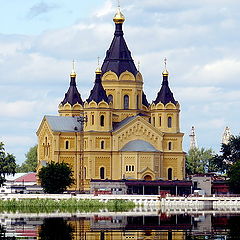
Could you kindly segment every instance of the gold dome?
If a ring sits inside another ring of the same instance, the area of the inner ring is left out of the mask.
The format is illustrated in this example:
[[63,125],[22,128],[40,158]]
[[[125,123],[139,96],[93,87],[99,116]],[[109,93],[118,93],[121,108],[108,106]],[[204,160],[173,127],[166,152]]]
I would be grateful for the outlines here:
[[169,73],[166,68],[162,73],[163,76],[168,76],[169,74]]
[[98,66],[95,72],[97,74],[101,74],[102,72],[100,67]]
[[169,72],[167,70],[167,58],[165,58],[164,61],[165,68],[163,72],[162,71],[163,76],[168,76],[169,74]]
[[76,77],[77,75],[75,71],[73,70],[70,75],[70,77]]
[[72,63],[72,71],[70,75],[70,77],[75,77],[75,79],[77,75],[75,71],[75,60],[73,60]]
[[121,24],[125,21],[125,17],[124,16],[121,12],[119,6],[117,10],[117,11],[113,19],[113,21],[117,24]]

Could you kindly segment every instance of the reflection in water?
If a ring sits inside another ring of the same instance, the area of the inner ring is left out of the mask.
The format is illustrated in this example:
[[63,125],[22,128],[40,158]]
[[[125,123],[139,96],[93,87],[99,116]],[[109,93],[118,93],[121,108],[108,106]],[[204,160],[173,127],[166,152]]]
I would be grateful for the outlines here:
[[12,236],[14,237],[10,237],[6,236],[6,231],[4,226],[0,225],[0,240],[16,240],[16,237]]
[[[3,217],[6,219],[5,226],[6,232],[5,237],[0,239],[11,240],[16,238],[5,238],[7,237],[20,237],[26,239],[53,240],[127,240],[131,239],[154,240],[164,240],[219,239],[240,239],[240,229],[239,225],[240,219],[240,215],[235,214],[213,213],[214,214],[206,213],[177,214],[161,213],[154,212],[152,213],[141,213],[146,215],[144,216],[139,213],[134,216],[130,216],[131,213],[120,213],[111,217],[110,213],[91,214],[87,214],[83,217],[72,216],[63,218],[21,218]],[[36,234],[34,235],[34,230]]]
[[44,219],[44,221],[39,231],[39,236],[41,240],[71,240],[73,239],[72,234],[73,236],[73,230],[74,230],[70,224],[65,220],[61,218],[46,218],[48,219]]

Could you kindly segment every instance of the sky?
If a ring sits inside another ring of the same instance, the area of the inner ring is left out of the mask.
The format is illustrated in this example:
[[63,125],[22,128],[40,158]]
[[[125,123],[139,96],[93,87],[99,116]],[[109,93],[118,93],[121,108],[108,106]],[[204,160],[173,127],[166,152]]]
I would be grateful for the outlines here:
[[[124,25],[124,36],[136,64],[140,60],[140,70],[144,79],[144,90],[150,103],[154,101],[161,86],[164,63],[163,58],[168,58],[167,65],[169,73],[169,82],[175,98],[181,104],[181,131],[185,134],[183,146],[184,151],[188,152],[190,141],[189,136],[191,127],[195,125],[198,147],[211,148],[217,153],[220,149],[222,135],[226,126],[230,127],[231,132],[235,135],[239,135],[240,99],[240,30],[239,0],[131,0],[121,0],[121,8],[126,18]],[[62,101],[69,86],[69,75],[72,69],[72,59],[76,61],[77,82],[79,91],[85,101],[93,85],[98,56],[103,60],[112,40],[114,31],[114,24],[112,20],[117,7],[117,0],[73,0],[69,1],[61,0],[14,0],[8,1],[0,0],[0,136],[0,141],[4,142],[6,151],[15,155],[18,163],[22,163],[29,148],[37,143],[36,132],[44,115],[58,115],[58,104]]]

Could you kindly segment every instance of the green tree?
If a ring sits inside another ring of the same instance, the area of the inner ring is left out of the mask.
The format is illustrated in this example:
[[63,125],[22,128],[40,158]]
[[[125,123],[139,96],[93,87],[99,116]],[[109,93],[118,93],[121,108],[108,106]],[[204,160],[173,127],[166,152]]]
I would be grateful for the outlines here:
[[212,149],[208,149],[200,148],[202,149],[197,148],[193,148],[189,150],[187,155],[186,158],[186,173],[189,175],[194,174],[205,173],[211,170],[212,170],[211,160],[213,156],[213,151]]
[[47,166],[41,168],[38,174],[41,184],[44,190],[44,192],[49,193],[62,193],[70,186],[74,183],[73,173],[69,165],[63,162],[61,163],[56,163],[52,162],[47,164]]
[[240,193],[240,161],[238,161],[232,165],[229,169],[228,172],[229,182],[230,190],[234,193]]
[[16,171],[19,172],[34,172],[36,171],[37,163],[37,148],[38,146],[36,145],[32,147],[31,147],[27,153],[25,155],[26,159],[22,164],[21,166],[18,166]]
[[6,175],[15,174],[16,170],[16,165],[15,156],[14,156],[11,154],[5,152],[5,150],[3,142],[0,142],[0,186],[2,186],[5,181],[5,177]]
[[216,155],[214,156],[212,160],[213,164],[215,165],[219,172],[228,172],[233,164],[240,160],[240,136],[232,136],[230,139],[228,144],[222,144],[220,152],[222,154]]
[[214,156],[213,160],[214,162],[218,167],[221,172],[225,172],[229,178],[229,185],[232,192],[236,193],[240,193],[240,136],[231,136],[230,140],[229,140],[228,144],[222,144],[221,149],[221,154],[217,155]]

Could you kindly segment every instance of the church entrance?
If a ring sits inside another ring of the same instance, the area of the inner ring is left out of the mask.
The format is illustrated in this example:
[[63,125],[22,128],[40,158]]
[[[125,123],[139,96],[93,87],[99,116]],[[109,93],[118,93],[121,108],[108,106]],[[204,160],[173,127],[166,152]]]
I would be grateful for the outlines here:
[[151,181],[152,179],[152,177],[150,175],[146,175],[144,178],[145,181]]

